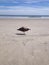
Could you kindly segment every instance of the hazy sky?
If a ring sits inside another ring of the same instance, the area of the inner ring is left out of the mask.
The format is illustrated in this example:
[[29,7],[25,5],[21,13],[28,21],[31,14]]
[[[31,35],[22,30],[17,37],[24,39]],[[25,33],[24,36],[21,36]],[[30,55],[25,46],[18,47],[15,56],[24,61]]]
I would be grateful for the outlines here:
[[49,0],[0,0],[0,15],[7,15],[5,14],[12,15],[49,15]]

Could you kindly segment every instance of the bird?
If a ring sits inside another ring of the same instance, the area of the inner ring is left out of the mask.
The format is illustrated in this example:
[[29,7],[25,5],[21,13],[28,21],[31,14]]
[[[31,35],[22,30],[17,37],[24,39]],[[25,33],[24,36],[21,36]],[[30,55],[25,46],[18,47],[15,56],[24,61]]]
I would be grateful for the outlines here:
[[16,29],[24,33],[24,35],[26,31],[30,30],[30,29],[25,27],[21,27],[18,29]]

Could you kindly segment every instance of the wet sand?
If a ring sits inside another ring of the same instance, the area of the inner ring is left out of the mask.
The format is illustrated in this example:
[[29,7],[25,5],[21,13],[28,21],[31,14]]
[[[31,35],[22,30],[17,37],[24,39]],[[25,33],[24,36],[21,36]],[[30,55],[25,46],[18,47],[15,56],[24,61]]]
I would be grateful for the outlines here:
[[[0,65],[49,65],[49,19],[44,19],[46,20],[42,19],[0,19]],[[16,35],[18,34],[22,34],[22,32],[18,31],[17,32],[17,28],[21,27],[22,26],[29,27],[31,30],[27,32],[26,31],[26,35]]]

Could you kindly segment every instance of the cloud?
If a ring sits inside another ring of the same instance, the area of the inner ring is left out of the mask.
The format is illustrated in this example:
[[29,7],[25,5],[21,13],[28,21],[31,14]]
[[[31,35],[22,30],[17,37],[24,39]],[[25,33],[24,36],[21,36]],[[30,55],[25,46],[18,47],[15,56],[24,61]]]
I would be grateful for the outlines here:
[[21,14],[20,15],[22,14],[23,15],[43,15],[41,14],[45,15],[49,15],[49,0],[0,0],[0,15],[5,14],[17,15]]
[[40,7],[36,8],[29,7],[21,6],[16,6],[18,7],[14,6],[12,7],[6,7],[9,9],[4,10],[0,10],[0,15],[49,15],[49,8],[48,7],[42,8],[44,7],[38,8]]

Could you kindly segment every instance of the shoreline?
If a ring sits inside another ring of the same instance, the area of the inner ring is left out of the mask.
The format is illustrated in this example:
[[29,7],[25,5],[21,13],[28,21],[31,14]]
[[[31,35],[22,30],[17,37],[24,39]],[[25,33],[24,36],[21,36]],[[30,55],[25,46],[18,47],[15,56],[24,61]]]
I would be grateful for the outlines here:
[[49,20],[49,18],[0,18],[0,20],[4,20],[2,19],[7,20]]

